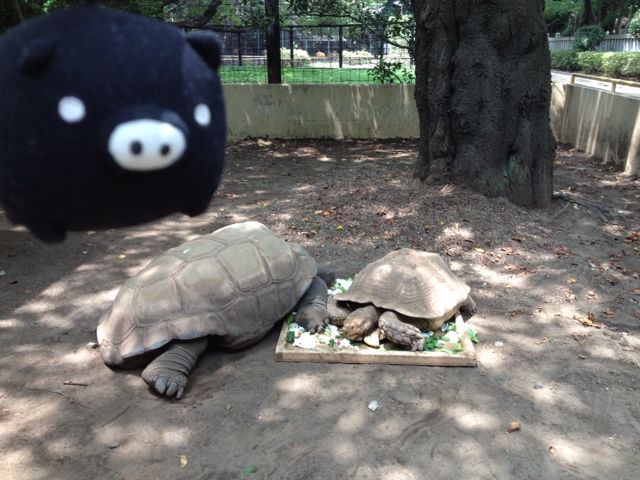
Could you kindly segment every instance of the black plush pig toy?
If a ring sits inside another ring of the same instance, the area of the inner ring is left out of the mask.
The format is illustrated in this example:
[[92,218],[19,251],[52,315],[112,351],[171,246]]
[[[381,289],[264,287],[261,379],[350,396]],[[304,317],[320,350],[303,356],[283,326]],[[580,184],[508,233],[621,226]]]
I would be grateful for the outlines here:
[[174,212],[182,212],[195,217],[205,210],[220,180],[223,167],[225,136],[225,121],[222,91],[217,72],[220,62],[220,47],[213,33],[184,33],[179,29],[157,21],[96,6],[84,6],[33,19],[9,31],[0,38],[0,201],[10,222],[24,225],[41,240],[49,242],[62,241],[67,230],[82,230],[128,226],[153,220]]

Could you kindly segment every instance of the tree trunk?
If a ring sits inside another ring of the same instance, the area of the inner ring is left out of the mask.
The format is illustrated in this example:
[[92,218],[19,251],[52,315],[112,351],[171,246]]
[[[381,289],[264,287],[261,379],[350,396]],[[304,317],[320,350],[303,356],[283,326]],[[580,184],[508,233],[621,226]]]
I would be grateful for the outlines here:
[[595,22],[592,5],[592,1],[590,0],[584,0],[584,4],[582,20],[582,25],[590,25],[595,23]]
[[281,47],[280,29],[279,0],[265,0],[265,15],[267,23],[266,30],[267,69],[268,79],[268,83],[273,84],[282,84],[282,78],[281,55],[280,47]]
[[549,49],[543,15],[544,0],[496,0],[489,2],[481,0],[417,0],[413,2],[416,21],[416,99],[420,123],[419,157],[414,176],[426,181],[448,181],[465,185],[491,196],[505,196],[520,205],[543,207],[550,203],[552,191],[552,166],[555,144],[551,131],[549,114],[551,90]]

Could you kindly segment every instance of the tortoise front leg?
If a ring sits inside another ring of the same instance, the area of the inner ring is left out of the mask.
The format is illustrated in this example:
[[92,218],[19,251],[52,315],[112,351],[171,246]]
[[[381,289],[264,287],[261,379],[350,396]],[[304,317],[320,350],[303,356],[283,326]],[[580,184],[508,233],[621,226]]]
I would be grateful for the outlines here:
[[168,349],[156,358],[143,370],[142,377],[147,384],[154,389],[159,394],[170,398],[174,396],[178,400],[182,398],[187,381],[189,375],[195,366],[199,356],[205,351],[208,343],[207,337],[188,341],[177,341],[170,345]]
[[346,318],[353,312],[353,308],[349,308],[342,302],[337,301],[334,296],[329,296],[327,303],[327,307],[329,315],[328,321],[332,324],[337,326],[342,327]]
[[314,333],[323,331],[329,315],[327,308],[327,284],[320,276],[316,276],[311,285],[299,302],[296,309],[296,322],[308,331]]
[[419,328],[414,325],[402,321],[395,312],[390,311],[386,311],[380,316],[379,325],[381,331],[385,337],[394,343],[411,348],[411,351],[420,351],[424,350],[424,338]]
[[475,301],[471,295],[469,295],[465,301],[464,301],[460,307],[460,310],[468,316],[468,317],[472,317],[477,311],[477,305]]

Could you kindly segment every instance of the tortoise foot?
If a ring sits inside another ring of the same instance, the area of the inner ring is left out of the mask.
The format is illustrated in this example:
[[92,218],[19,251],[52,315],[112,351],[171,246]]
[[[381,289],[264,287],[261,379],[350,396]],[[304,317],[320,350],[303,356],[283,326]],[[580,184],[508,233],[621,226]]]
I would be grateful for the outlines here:
[[300,325],[307,331],[314,333],[323,331],[328,319],[329,315],[327,308],[327,284],[320,276],[316,276],[313,280],[311,285],[300,300],[297,307],[296,322]]
[[298,310],[296,314],[296,322],[306,330],[312,333],[319,333],[325,330],[324,329],[329,315],[326,307],[319,305],[306,305],[306,306]]
[[197,340],[177,342],[170,346],[166,351],[151,362],[142,372],[142,377],[146,383],[160,395],[169,398],[181,399],[187,384],[188,377],[195,365],[199,356],[206,349],[207,343],[207,338]]
[[477,312],[478,308],[476,303],[472,296],[469,295],[465,301],[460,307],[460,309],[466,316],[470,317],[474,316]]
[[380,316],[379,323],[380,329],[386,338],[392,342],[399,345],[408,347],[413,351],[420,351],[424,350],[424,339],[419,328],[413,325],[403,322],[393,311],[386,311]]

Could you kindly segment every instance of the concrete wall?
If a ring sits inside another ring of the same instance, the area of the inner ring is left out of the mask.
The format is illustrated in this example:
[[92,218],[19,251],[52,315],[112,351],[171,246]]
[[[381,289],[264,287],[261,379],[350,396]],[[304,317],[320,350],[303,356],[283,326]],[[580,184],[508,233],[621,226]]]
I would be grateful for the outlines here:
[[583,86],[554,84],[552,92],[551,117],[551,124],[557,139],[562,142],[572,144],[577,148],[602,159],[606,162],[615,164],[629,174],[640,175],[640,99]]
[[[273,85],[227,84],[224,88],[230,142],[252,137],[293,138],[419,138],[419,128],[413,85]],[[551,125],[557,139],[617,165],[629,174],[640,175],[640,99],[577,85],[552,84]]]
[[234,141],[249,137],[296,138],[391,138],[395,137],[419,138],[419,127],[413,85],[306,85],[302,84],[277,85],[225,84],[224,91],[227,108],[229,140]]

